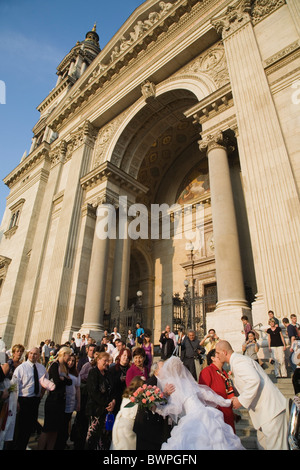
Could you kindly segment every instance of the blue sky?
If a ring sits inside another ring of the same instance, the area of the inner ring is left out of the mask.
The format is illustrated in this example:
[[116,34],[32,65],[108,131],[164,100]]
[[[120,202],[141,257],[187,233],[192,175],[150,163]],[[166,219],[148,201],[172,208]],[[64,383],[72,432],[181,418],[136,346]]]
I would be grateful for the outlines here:
[[[0,103],[0,225],[3,216],[9,191],[3,182],[3,178],[9,174],[19,163],[25,151],[29,152],[32,136],[32,129],[40,117],[36,108],[54,87],[57,79],[56,68],[65,55],[69,52],[76,43],[85,39],[85,34],[90,30],[96,21],[101,49],[105,46],[135,9],[145,1],[141,0],[88,0],[84,2],[77,0],[0,0],[0,79],[5,85],[5,104]],[[0,93],[0,101],[4,100]]]

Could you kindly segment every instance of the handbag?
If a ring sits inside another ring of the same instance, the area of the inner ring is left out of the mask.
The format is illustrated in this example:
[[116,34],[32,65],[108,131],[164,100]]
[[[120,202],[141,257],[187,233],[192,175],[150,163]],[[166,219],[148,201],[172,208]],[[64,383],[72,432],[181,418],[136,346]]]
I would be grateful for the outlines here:
[[115,418],[113,413],[110,412],[106,414],[105,421],[105,427],[106,431],[111,431],[113,427]]

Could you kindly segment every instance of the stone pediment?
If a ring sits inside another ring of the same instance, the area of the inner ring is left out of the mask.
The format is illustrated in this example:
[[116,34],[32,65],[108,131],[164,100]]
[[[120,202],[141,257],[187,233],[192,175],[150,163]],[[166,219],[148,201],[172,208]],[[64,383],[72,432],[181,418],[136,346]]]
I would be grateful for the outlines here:
[[59,104],[49,119],[49,124],[53,130],[56,130],[60,123],[76,110],[79,106],[107,82],[142,51],[147,49],[150,44],[156,41],[161,34],[166,33],[173,24],[178,22],[183,15],[191,10],[191,8],[199,1],[195,0],[177,0],[168,2],[154,0],[151,2],[146,2],[138,8],[133,13],[111,40],[102,50],[83,76],[73,86],[65,98]]

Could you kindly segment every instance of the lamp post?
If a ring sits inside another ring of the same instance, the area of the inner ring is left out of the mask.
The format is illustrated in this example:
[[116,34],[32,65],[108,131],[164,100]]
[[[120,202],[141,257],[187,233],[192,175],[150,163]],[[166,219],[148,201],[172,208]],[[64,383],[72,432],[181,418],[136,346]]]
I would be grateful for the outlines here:
[[135,306],[136,312],[139,318],[136,320],[139,320],[142,324],[142,300],[143,292],[139,290],[136,294],[137,296],[137,301]]
[[121,316],[120,307],[120,296],[116,296],[115,301],[116,299],[117,306],[117,310],[116,323],[118,323],[114,326],[117,326],[118,331],[119,331],[120,323],[120,314]]
[[[188,300],[189,310],[189,324],[190,326],[194,331],[195,327],[195,289],[194,268],[194,247],[192,243],[191,242],[188,246],[189,252],[190,250],[191,270],[191,283],[190,292],[188,289],[189,285],[189,281],[186,279],[184,282],[185,289],[185,293],[184,297],[189,299]],[[187,292],[189,293],[188,297],[187,296]]]

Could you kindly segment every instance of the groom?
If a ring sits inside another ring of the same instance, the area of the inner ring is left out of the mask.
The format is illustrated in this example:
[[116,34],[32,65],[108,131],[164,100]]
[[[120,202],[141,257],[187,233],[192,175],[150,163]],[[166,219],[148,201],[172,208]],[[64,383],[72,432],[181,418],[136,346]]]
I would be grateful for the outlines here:
[[279,390],[272,382],[259,364],[249,357],[237,353],[233,351],[231,345],[226,341],[223,340],[216,344],[216,355],[220,360],[223,365],[226,361],[230,366],[234,380],[234,384],[239,394],[237,397],[232,398],[233,409],[237,409],[241,407],[248,409],[253,425],[257,431],[259,447],[266,450],[288,450],[288,443],[287,439],[288,435],[286,413],[286,400]]

